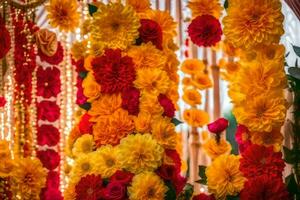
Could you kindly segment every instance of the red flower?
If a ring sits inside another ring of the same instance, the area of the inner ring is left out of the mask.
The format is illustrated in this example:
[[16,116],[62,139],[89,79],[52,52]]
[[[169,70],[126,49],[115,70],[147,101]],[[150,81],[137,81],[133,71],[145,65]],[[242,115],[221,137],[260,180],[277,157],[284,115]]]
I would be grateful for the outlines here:
[[131,57],[126,56],[122,57],[120,49],[112,50],[114,49],[106,49],[104,55],[96,58],[92,61],[92,65],[96,81],[101,85],[101,91],[104,93],[112,93],[121,92],[128,88],[132,86],[132,83],[135,79],[135,73],[134,64]]
[[158,170],[157,169],[157,174],[165,180],[171,180],[176,179],[177,175],[178,175],[178,171],[174,165],[167,165],[163,164],[165,165],[160,166]]
[[223,118],[220,118],[215,121],[207,125],[208,129],[210,132],[218,134],[222,132],[228,127],[229,123],[227,119]]
[[48,170],[52,170],[59,166],[60,161],[60,157],[59,154],[55,150],[49,149],[45,150],[42,150],[37,152],[37,156],[41,161],[44,167],[48,169]]
[[80,180],[75,187],[76,195],[76,199],[85,200],[96,200],[100,199],[102,186],[102,179],[100,175],[88,175],[86,176],[81,178]]
[[54,146],[58,144],[60,138],[60,134],[58,129],[55,127],[51,125],[46,125],[44,124],[39,127],[38,126],[37,133],[37,141],[38,145],[43,146],[43,145]]
[[39,120],[46,120],[50,122],[54,122],[55,121],[59,118],[60,112],[60,110],[58,106],[55,102],[49,101],[43,101],[39,103],[38,103],[37,107],[38,117]]
[[87,96],[86,98],[84,94],[83,94],[82,79],[83,78],[77,78],[77,85],[76,83],[77,89],[77,95],[76,104],[81,105],[87,102]]
[[53,65],[57,65],[62,61],[64,57],[64,53],[63,48],[60,42],[58,42],[58,47],[56,53],[52,56],[48,56],[43,53],[39,48],[38,53],[38,54],[40,57],[41,61],[44,61],[48,63]]
[[177,195],[183,191],[185,184],[186,186],[187,178],[184,177],[179,174],[177,177],[172,180],[172,182],[175,188],[176,192]]
[[199,16],[192,20],[191,24],[188,27],[188,33],[193,43],[199,46],[209,47],[214,45],[221,40],[222,32],[221,25],[219,21],[214,17],[210,15],[201,15],[203,16]]
[[47,183],[46,181],[47,188],[58,189],[59,187],[60,182],[59,173],[56,171],[49,171],[47,177]]
[[214,196],[212,195],[207,195],[203,193],[200,194],[196,196],[194,196],[192,200],[215,200]]
[[37,71],[37,95],[41,96],[45,98],[55,97],[60,93],[61,89],[60,90],[61,85],[60,80],[60,71],[58,68],[54,67],[47,67],[46,69],[42,69],[44,68],[40,66]]
[[0,107],[4,107],[6,103],[6,99],[4,97],[0,97]]
[[263,175],[261,176],[255,176],[247,181],[244,186],[244,188],[241,192],[240,195],[240,199],[243,200],[287,200],[291,199],[283,182],[281,178],[274,178],[267,175]]
[[280,152],[274,152],[272,147],[266,147],[258,145],[253,144],[247,148],[245,152],[243,152],[242,157],[240,161],[240,169],[246,178],[250,178],[255,176],[259,176],[265,174],[274,178],[275,177],[282,177],[282,172],[285,166],[285,164],[282,158],[282,153]]
[[168,117],[173,118],[175,114],[175,110],[176,110],[174,105],[170,99],[169,98],[162,94],[160,94],[158,98],[160,105],[164,108],[164,112],[163,115]]
[[92,132],[92,130],[93,124],[89,121],[91,117],[89,114],[85,113],[81,118],[80,122],[79,123],[79,127],[80,133],[85,134],[91,134]]
[[141,42],[147,43],[148,42],[152,42],[152,44],[156,46],[158,49],[162,50],[162,30],[159,24],[156,22],[152,20],[148,19],[142,19],[140,20],[141,26],[138,30],[139,30],[140,38]]
[[73,59],[72,60],[72,66],[73,64],[76,68],[76,72],[78,73],[82,72],[86,72],[86,70],[84,66],[84,59],[77,60],[77,61]]
[[63,198],[61,192],[57,189],[47,188],[48,189],[43,188],[45,189],[42,189],[41,195],[40,195],[42,200],[63,200]]
[[173,160],[175,167],[178,173],[180,171],[181,167],[181,159],[177,151],[176,150],[166,149],[165,148],[165,152],[166,156],[167,156]]
[[135,174],[131,174],[133,173],[118,170],[111,176],[110,181],[111,182],[116,182],[120,183],[124,185],[128,185],[131,182],[134,175]]
[[241,154],[242,153],[251,145],[250,134],[249,130],[243,125],[238,125],[237,128],[235,136],[235,138],[239,146],[239,150]]
[[1,24],[0,25],[0,59],[1,59],[6,55],[9,50],[11,46],[11,40],[10,35],[7,29],[6,28],[4,23],[2,23],[2,18],[0,17]]
[[128,111],[129,114],[136,115],[139,113],[139,103],[140,91],[137,89],[133,87],[130,87],[122,92],[122,108],[123,108]]
[[110,182],[107,186],[102,192],[103,192],[103,198],[106,200],[124,200],[126,195],[126,187],[120,183],[118,182]]

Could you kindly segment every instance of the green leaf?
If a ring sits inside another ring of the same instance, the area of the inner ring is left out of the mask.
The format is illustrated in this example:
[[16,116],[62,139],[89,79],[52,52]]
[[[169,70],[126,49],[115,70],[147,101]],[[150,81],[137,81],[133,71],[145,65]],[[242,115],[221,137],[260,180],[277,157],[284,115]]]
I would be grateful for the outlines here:
[[288,69],[288,73],[295,78],[300,80],[300,68],[294,67],[289,67]]
[[293,45],[294,52],[295,52],[298,57],[300,57],[300,47],[296,46]]
[[283,145],[284,158],[285,162],[290,164],[294,164],[296,160],[296,155],[294,151],[289,149],[290,148],[288,148],[284,146]]
[[98,10],[97,6],[96,6],[92,4],[88,4],[88,8],[90,16],[94,16],[92,15]]
[[204,166],[200,165],[199,168],[199,172],[198,172],[201,179],[195,182],[206,185],[207,183],[207,179],[205,171],[206,171],[206,166]]
[[176,200],[190,200],[193,195],[194,191],[194,189],[193,185],[192,185],[188,183],[187,183],[184,188],[183,190],[178,196]]
[[91,104],[87,102],[78,106],[80,106],[80,107],[88,111],[91,107]]
[[225,0],[224,4],[224,8],[227,9],[229,5],[229,4],[228,0]]
[[176,199],[176,191],[172,183],[170,182],[172,181],[166,181],[165,184],[167,185],[168,189],[168,190],[164,199],[167,200],[172,200]]
[[299,194],[300,191],[299,190],[295,179],[295,175],[293,173],[291,174],[285,178],[285,182],[287,186],[287,188],[289,192],[289,193],[294,194]]
[[87,75],[87,72],[86,71],[83,71],[79,72],[79,78],[80,76],[83,80]]
[[240,199],[239,196],[228,196],[227,195],[226,200],[239,200]]
[[184,122],[182,122],[176,118],[172,118],[171,122],[176,126],[182,123]]

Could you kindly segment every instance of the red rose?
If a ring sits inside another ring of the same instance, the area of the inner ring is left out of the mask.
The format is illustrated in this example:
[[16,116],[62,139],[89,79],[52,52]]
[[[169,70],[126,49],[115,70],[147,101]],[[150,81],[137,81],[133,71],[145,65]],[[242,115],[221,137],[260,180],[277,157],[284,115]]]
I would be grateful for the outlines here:
[[165,180],[172,180],[177,177],[178,174],[176,173],[178,172],[175,166],[173,165],[167,165],[163,164],[165,165],[160,166],[158,170],[157,169],[157,174]]
[[227,119],[223,118],[220,118],[215,121],[207,125],[208,129],[210,132],[218,134],[222,132],[228,127],[229,123]]
[[106,200],[123,200],[125,198],[126,194],[126,187],[120,183],[118,182],[110,182],[107,186],[102,192],[103,192],[103,198]]
[[109,93],[111,94],[117,92],[121,92],[131,87],[136,75],[135,74],[134,64],[131,57],[127,56],[122,56],[120,49],[106,49],[104,55],[93,59],[92,64],[93,69],[95,78],[97,82],[101,85],[101,91],[104,93]]
[[49,171],[47,177],[47,183],[46,181],[47,188],[58,189],[60,184],[60,180],[59,173],[56,171]]
[[158,49],[162,50],[162,30],[159,24],[156,22],[152,20],[148,19],[142,19],[140,20],[141,26],[138,30],[139,30],[140,38],[139,38],[143,43],[152,42],[152,44],[156,46]]
[[199,46],[209,47],[214,45],[221,40],[222,32],[221,25],[218,19],[217,20],[214,16],[208,15],[201,15],[203,16],[199,16],[192,20],[191,24],[188,27],[188,33],[193,43]]
[[54,67],[47,67],[46,69],[42,69],[44,68],[40,66],[37,71],[37,95],[40,96],[45,97],[43,98],[57,97],[61,90],[60,75],[60,71],[58,68]]
[[79,127],[80,133],[84,134],[88,134],[86,133],[91,134],[92,132],[92,130],[93,124],[89,121],[91,117],[89,114],[85,113],[81,118],[80,122],[79,123]]
[[117,170],[110,179],[110,182],[116,182],[120,183],[124,185],[128,185],[131,182],[134,175],[135,174],[131,174],[133,173],[123,171]]
[[133,87],[130,87],[122,92],[122,108],[123,108],[128,111],[129,114],[133,115],[137,115],[139,112],[139,103],[140,91],[137,89]]
[[164,108],[164,112],[163,115],[168,117],[173,118],[175,114],[175,110],[176,110],[174,105],[172,101],[169,98],[162,94],[160,94],[158,98],[160,105]]
[[44,124],[39,127],[38,126],[37,133],[37,141],[38,145],[44,146],[42,145],[54,146],[58,144],[60,138],[60,134],[58,129],[55,127],[51,125],[46,125]]
[[59,166],[60,161],[60,157],[58,153],[58,152],[55,151],[51,149],[46,149],[48,150],[43,151],[45,150],[39,151],[37,152],[37,156],[41,161],[44,167],[48,169],[48,170],[52,170]]
[[243,189],[240,194],[240,199],[243,200],[290,200],[294,199],[290,197],[285,185],[282,181],[282,178],[274,178],[267,175],[262,175],[264,176],[255,176],[252,178],[247,180],[245,184]]
[[[4,23],[1,23],[0,28],[0,59],[1,59],[6,55],[9,50],[11,46],[11,40],[10,35],[7,29],[6,28]],[[0,18],[0,21],[2,21],[2,18]]]
[[38,102],[37,109],[38,115],[38,119],[41,120],[45,121],[46,120],[50,122],[52,122],[56,121],[59,117],[60,113],[60,109],[56,103],[51,101],[43,101],[39,103]]
[[207,195],[203,193],[200,194],[195,196],[194,196],[192,200],[215,200],[214,196],[212,195]]
[[6,99],[4,97],[0,97],[0,107],[4,107],[6,103]]
[[239,146],[239,150],[241,154],[242,153],[252,144],[250,138],[250,133],[248,129],[246,129],[248,128],[242,125],[238,125],[237,128],[235,135],[235,138]]
[[40,57],[41,61],[44,61],[48,63],[54,65],[58,65],[61,61],[62,63],[62,61],[64,57],[64,53],[63,48],[60,42],[58,42],[58,45],[56,53],[52,56],[48,56],[43,53],[39,48],[38,53],[38,54]]

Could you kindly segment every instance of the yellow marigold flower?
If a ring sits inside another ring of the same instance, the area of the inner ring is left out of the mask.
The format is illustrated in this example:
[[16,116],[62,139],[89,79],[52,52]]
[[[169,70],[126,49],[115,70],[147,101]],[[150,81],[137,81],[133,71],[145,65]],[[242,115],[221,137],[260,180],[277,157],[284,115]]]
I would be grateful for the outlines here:
[[81,178],[82,177],[89,174],[99,174],[98,170],[96,166],[95,159],[92,159],[93,157],[94,152],[86,154],[80,154],[75,160],[75,162],[70,173],[70,182],[73,183],[77,183]]
[[146,133],[151,131],[151,125],[152,117],[150,113],[146,112],[139,112],[138,116],[134,118],[135,130],[140,133]]
[[110,116],[106,117],[100,117],[97,122],[94,126],[93,129],[94,139],[96,143],[97,147],[108,144],[114,145],[118,144],[121,139],[125,137],[129,134],[133,132],[134,128],[134,124],[132,116],[129,115],[128,112],[121,108],[116,111]]
[[87,52],[87,40],[82,40],[84,41],[75,41],[72,46],[71,49],[71,51],[72,57],[76,59],[77,60],[78,60],[85,57]]
[[118,150],[110,145],[104,145],[106,146],[101,146],[101,147],[97,149],[97,151],[93,154],[92,159],[94,159],[96,164],[97,171],[98,171],[102,178],[108,178],[114,174],[119,168],[120,170],[120,164],[118,160],[117,161]]
[[177,25],[170,14],[166,11],[156,10],[152,10],[149,12],[147,12],[147,14],[146,18],[150,19],[157,22],[160,26],[162,30],[163,34],[163,40],[167,39],[168,38],[174,38],[172,37],[176,36],[176,31]]
[[167,58],[166,65],[165,63],[164,69],[167,73],[169,77],[172,81],[176,82],[177,86],[179,82],[179,77],[178,72],[179,60],[178,62],[177,56],[174,51],[166,51],[165,54]]
[[239,161],[240,157],[233,155],[221,155],[213,161],[211,165],[207,167],[206,172],[208,189],[210,193],[214,194],[216,199],[225,200],[227,195],[236,196],[243,188],[246,180],[243,176],[239,169],[240,162]]
[[208,113],[202,110],[194,109],[186,109],[183,114],[183,118],[186,122],[189,125],[195,127],[201,127],[205,125],[209,122],[209,117]]
[[90,19],[85,20],[81,25],[80,28],[80,34],[83,36],[88,34],[91,30],[91,24],[92,20]]
[[76,0],[50,0],[49,4],[45,7],[48,13],[47,17],[49,20],[50,25],[55,28],[58,27],[60,31],[64,31],[69,32],[67,31],[72,31],[78,26],[79,22],[79,14],[77,11],[78,5]]
[[126,5],[129,5],[133,7],[137,13],[141,13],[149,10],[151,5],[151,4],[149,0],[126,0]]
[[163,68],[166,64],[167,58],[162,51],[158,50],[151,42],[149,42],[145,44],[144,43],[140,46],[132,46],[128,51],[128,55],[132,58],[135,65],[135,68],[158,68],[163,69]]
[[182,64],[181,69],[182,72],[193,75],[194,74],[199,72],[203,72],[203,71],[205,68],[205,66],[203,62],[198,59],[189,59],[185,60]]
[[0,140],[0,160],[4,160],[10,158],[11,155],[9,147],[9,143],[5,140]]
[[207,155],[212,159],[214,159],[222,155],[229,154],[230,154],[231,150],[232,149],[230,144],[224,139],[221,139],[218,144],[215,138],[210,138],[212,139],[208,139],[203,145],[203,148]]
[[211,15],[217,18],[219,18],[221,14],[222,8],[219,1],[217,0],[192,0],[188,1],[187,7],[191,9],[193,18],[203,15]]
[[237,47],[236,49],[232,43],[231,43],[226,39],[221,43],[222,45],[222,49],[225,54],[231,57],[233,57],[237,56],[238,51]]
[[164,150],[150,134],[137,134],[135,135],[129,135],[125,138],[121,140],[119,147],[119,154],[118,160],[120,161],[122,168],[123,168],[133,173],[138,173],[146,171],[153,171],[157,169],[162,163],[162,159]]
[[122,100],[121,95],[119,94],[104,94],[98,99],[92,102],[91,107],[91,108],[88,112],[88,114],[92,116],[90,120],[90,121],[95,122],[97,122],[99,117],[107,116],[111,115],[117,110],[120,108],[121,108]]
[[64,199],[65,200],[76,200],[76,193],[75,189],[76,183],[69,183],[67,188],[65,190],[63,195]]
[[185,89],[182,98],[184,102],[192,106],[195,106],[202,103],[202,98],[201,100],[202,96],[201,95],[197,90],[193,89]]
[[233,102],[238,103],[242,101],[247,100],[263,93],[270,92],[274,92],[278,93],[277,96],[280,96],[280,94],[287,84],[287,81],[283,66],[278,63],[269,61],[271,62],[252,62],[244,65],[240,68],[239,72],[235,78],[233,83],[229,86],[230,90],[229,91],[229,96],[232,98]]
[[164,94],[166,93],[170,85],[170,80],[166,72],[162,70],[154,68],[155,69],[149,68],[142,68],[137,70],[137,77],[135,81],[134,82],[134,86],[142,91],[143,94],[146,93],[155,95]]
[[283,136],[279,128],[275,128],[270,132],[252,132],[251,135],[251,142],[254,144],[263,145],[267,147],[272,146],[273,146],[274,151],[279,152],[281,149],[283,138]]
[[93,41],[90,46],[90,54],[95,57],[101,56],[103,53],[105,48],[103,47],[105,47],[103,43],[100,42],[102,41]]
[[82,153],[85,154],[92,152],[94,148],[94,140],[92,135],[88,134],[84,134],[76,140],[73,147],[72,152],[75,157]]
[[252,99],[248,99],[247,102],[242,105],[234,107],[233,112],[237,119],[238,123],[243,124],[247,126],[251,132],[271,132],[273,127],[280,127],[284,122],[287,108],[285,99],[282,97],[271,96],[268,94],[263,94]]
[[142,95],[140,99],[140,103],[139,108],[140,108],[140,112],[144,112],[148,113],[153,117],[161,116],[162,115],[164,111],[162,106],[160,105],[158,101],[158,97],[156,95],[152,95],[144,94],[146,95]]
[[39,196],[41,189],[45,187],[46,183],[47,171],[43,166],[39,159],[36,158],[32,159],[28,157],[29,158],[21,158],[16,160],[17,165],[15,169],[12,173],[12,177],[13,185],[12,183],[13,190],[17,192],[17,194],[15,195],[21,196],[23,200],[39,199]]
[[231,81],[235,79],[237,75],[237,73],[241,67],[239,63],[237,62],[235,62],[231,61],[227,62],[221,59],[219,64],[221,69],[224,69],[224,71],[221,71],[221,75],[224,80]]
[[92,71],[92,65],[91,64],[94,58],[94,56],[90,55],[88,55],[84,60],[84,68],[88,71]]
[[227,16],[225,16],[223,20],[224,28],[224,33],[228,41],[229,41],[236,47],[245,48],[249,49],[259,44],[267,44],[278,43],[280,39],[280,36],[284,33],[283,24],[284,17],[281,11],[281,2],[278,0],[251,0],[247,1],[233,0],[229,0],[229,6],[227,10]]
[[171,120],[168,118],[161,117],[161,118],[154,121],[153,122],[151,126],[152,130],[152,132],[151,132],[154,139],[156,139],[158,143],[166,149],[175,149],[177,142],[177,135],[175,130],[175,126],[172,122],[171,124]]
[[88,98],[88,102],[91,102],[96,99],[101,95],[101,87],[96,81],[92,72],[89,72],[86,77],[83,81],[82,84],[83,90],[83,94]]
[[133,177],[132,183],[130,187],[128,187],[128,191],[129,197],[130,200],[164,200],[165,198],[166,192],[168,191],[168,187],[165,185],[163,180],[157,175],[153,172],[143,172]]
[[140,26],[140,21],[137,15],[134,10],[132,6],[124,6],[120,3],[111,3],[107,5],[99,7],[97,11],[93,15],[93,19],[91,27],[91,31],[92,43],[97,42],[101,42],[104,46],[104,47],[125,49],[135,41],[139,34],[138,29]]
[[201,73],[196,73],[192,78],[192,84],[197,88],[201,90],[207,89],[211,87],[213,86],[211,85],[213,85],[211,80],[209,76],[206,74],[199,72]]
[[8,177],[12,175],[12,173],[16,166],[15,165],[15,161],[10,158],[6,158],[2,160],[1,159],[0,166],[0,177]]

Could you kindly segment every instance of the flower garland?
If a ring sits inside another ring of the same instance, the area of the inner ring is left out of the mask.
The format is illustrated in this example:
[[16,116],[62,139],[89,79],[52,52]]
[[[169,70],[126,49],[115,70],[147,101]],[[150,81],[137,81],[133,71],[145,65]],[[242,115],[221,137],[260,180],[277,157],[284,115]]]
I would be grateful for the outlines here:
[[46,29],[42,29],[37,32],[35,36],[38,49],[38,55],[37,59],[38,67],[36,73],[37,119],[37,156],[43,165],[48,171],[46,186],[42,191],[41,196],[42,199],[63,199],[60,190],[60,166],[60,153],[59,144],[60,138],[59,125],[58,121],[60,116],[60,109],[57,103],[59,100],[59,94],[61,90],[60,74],[60,70],[57,65],[63,60],[63,50],[61,45],[56,38],[56,34]]
[[[79,104],[85,110],[70,135],[68,143],[68,153],[75,161],[69,174],[70,178],[69,185],[64,194],[66,199],[80,199],[84,198],[95,199],[157,199],[175,199],[182,194],[186,179],[180,175],[181,161],[179,156],[175,149],[177,138],[174,118],[176,103],[178,99],[177,89],[178,77],[176,73],[178,62],[176,58],[173,40],[175,24],[167,12],[150,10],[150,3],[142,12],[135,1],[128,1],[126,5],[116,3],[89,5],[91,18],[83,24],[89,23],[90,27],[85,25],[84,33],[88,39],[75,43],[72,52],[79,77]],[[86,44],[91,44],[87,49]]]

